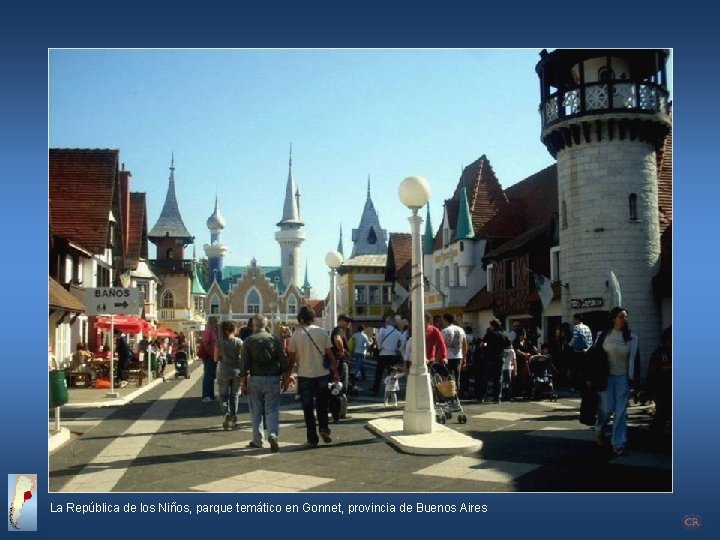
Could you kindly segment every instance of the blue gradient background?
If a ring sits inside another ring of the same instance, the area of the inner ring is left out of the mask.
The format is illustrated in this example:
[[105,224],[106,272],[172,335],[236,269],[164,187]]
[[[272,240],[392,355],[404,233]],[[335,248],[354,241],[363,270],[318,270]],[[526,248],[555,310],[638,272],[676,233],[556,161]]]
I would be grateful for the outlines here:
[[[4,7],[0,21],[2,80],[0,87],[3,208],[0,218],[8,258],[2,266],[5,307],[2,317],[3,375],[0,379],[4,423],[0,460],[6,473],[34,472],[38,474],[38,528],[42,538],[61,530],[75,538],[127,538],[138,534],[188,537],[260,534],[353,538],[417,534],[423,538],[481,534],[567,538],[599,538],[661,535],[665,537],[719,537],[717,522],[717,429],[718,405],[710,400],[718,394],[716,331],[717,294],[716,239],[719,191],[715,166],[718,80],[716,55],[699,41],[715,37],[717,15],[704,11],[689,19],[653,4],[630,4],[617,11],[610,5],[552,4],[458,7],[446,2],[444,12],[399,4],[376,10],[366,1],[361,8],[335,4],[310,13],[308,6],[275,4],[275,14],[254,5],[223,9],[213,1],[202,4],[205,13],[178,4],[170,8],[131,2],[115,5],[80,2],[45,8],[41,15],[26,15],[21,7]],[[47,301],[47,47],[537,47],[674,47],[674,177],[675,345],[676,349],[674,487],[673,494],[344,494],[253,495],[127,494],[75,495],[47,493],[47,466],[45,336]],[[478,503],[490,506],[487,514],[380,514],[335,516],[326,514],[199,516],[143,514],[51,514],[48,506],[67,502],[154,503],[158,501],[188,503],[307,502]],[[683,515],[700,514],[704,520],[703,528],[689,533],[682,528]],[[689,28],[686,35],[674,28]]]

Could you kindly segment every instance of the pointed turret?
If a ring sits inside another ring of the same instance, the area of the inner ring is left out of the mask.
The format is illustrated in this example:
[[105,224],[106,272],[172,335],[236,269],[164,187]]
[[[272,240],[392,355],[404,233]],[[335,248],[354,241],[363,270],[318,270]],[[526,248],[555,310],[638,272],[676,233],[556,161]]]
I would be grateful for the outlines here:
[[308,264],[306,260],[306,265],[304,282],[302,288],[303,293],[306,297],[310,297],[311,290],[312,288],[309,282],[308,275]]
[[300,195],[299,190],[295,183],[292,170],[292,147],[290,148],[289,169],[283,209],[283,214],[280,222],[277,223],[278,226],[291,225],[301,226],[304,224],[300,221],[298,203]]
[[174,153],[171,159],[169,182],[165,202],[159,218],[148,234],[148,240],[155,244],[157,248],[157,260],[184,260],[184,247],[194,241],[194,238],[186,228],[180,214],[176,194],[174,171]]
[[295,183],[292,170],[292,144],[290,149],[288,177],[281,221],[276,224],[281,230],[276,232],[275,237],[281,248],[281,270],[283,286],[287,287],[292,283],[300,284],[300,247],[305,238],[305,233],[302,229],[303,224],[300,219],[299,208],[300,191]]
[[464,186],[461,190],[456,230],[456,240],[473,239],[475,235],[474,231],[467,196],[466,189]]
[[344,259],[343,237],[342,229],[342,225],[340,225],[340,233],[339,240],[337,248],[337,250],[343,257]]
[[427,213],[426,224],[423,242],[423,255],[432,255],[434,248],[434,235],[430,212],[429,203],[428,201],[427,208]]
[[352,230],[353,251],[352,249],[351,258],[361,255],[384,255],[387,251],[387,231],[381,228],[378,214],[375,208],[371,197],[370,186],[370,177],[368,176],[367,198],[358,228]]

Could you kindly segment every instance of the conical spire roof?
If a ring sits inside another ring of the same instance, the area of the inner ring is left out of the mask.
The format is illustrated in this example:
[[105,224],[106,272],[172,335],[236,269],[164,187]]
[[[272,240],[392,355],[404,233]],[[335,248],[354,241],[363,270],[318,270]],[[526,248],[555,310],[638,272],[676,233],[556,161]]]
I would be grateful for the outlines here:
[[337,251],[344,257],[343,240],[342,225],[340,225],[340,233],[339,240],[337,248]]
[[424,236],[423,241],[423,254],[427,255],[431,255],[434,250],[434,235],[430,212],[429,203],[427,205],[427,216]]
[[149,240],[163,238],[167,236],[175,238],[184,239],[190,242],[193,238],[185,226],[180,213],[176,195],[174,173],[174,154],[171,160],[169,182],[165,202],[160,216],[148,235]]
[[463,186],[460,193],[460,198],[456,231],[456,237],[458,240],[465,239],[472,239],[475,235],[467,197],[466,188]]
[[288,178],[286,188],[286,192],[283,209],[283,213],[281,221],[277,223],[278,226],[287,225],[302,225],[304,224],[300,221],[298,203],[299,191],[295,183],[292,171],[292,146],[290,152]]
[[308,279],[308,264],[306,260],[305,279],[304,277],[303,289],[309,289],[312,287],[311,286]]

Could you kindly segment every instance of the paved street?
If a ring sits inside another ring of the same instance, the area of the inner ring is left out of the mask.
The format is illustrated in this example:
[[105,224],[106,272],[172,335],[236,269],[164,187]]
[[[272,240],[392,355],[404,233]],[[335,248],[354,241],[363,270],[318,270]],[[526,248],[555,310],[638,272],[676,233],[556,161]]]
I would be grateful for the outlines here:
[[[242,399],[240,422],[234,431],[223,431],[219,403],[200,402],[201,363],[191,364],[191,378],[158,382],[121,407],[77,406],[82,399],[72,397],[82,391],[87,401],[93,390],[72,390],[71,400],[76,406],[62,408],[62,425],[72,432],[71,440],[50,454],[50,492],[397,492],[531,492],[672,491],[671,457],[669,436],[660,442],[651,439],[646,429],[649,418],[646,407],[631,406],[629,454],[619,458],[595,444],[594,431],[577,422],[579,398],[565,392],[557,402],[518,402],[495,404],[463,401],[468,424],[458,424],[453,416],[448,425],[483,442],[483,449],[477,454],[450,456],[419,456],[402,453],[364,427],[373,418],[402,416],[402,409],[385,408],[381,399],[364,391],[350,402],[348,419],[331,425],[333,442],[311,450],[304,446],[305,434],[302,412],[292,393],[282,395],[280,453],[245,448],[251,437],[246,401]],[[137,390],[130,387],[121,390],[126,394]]]

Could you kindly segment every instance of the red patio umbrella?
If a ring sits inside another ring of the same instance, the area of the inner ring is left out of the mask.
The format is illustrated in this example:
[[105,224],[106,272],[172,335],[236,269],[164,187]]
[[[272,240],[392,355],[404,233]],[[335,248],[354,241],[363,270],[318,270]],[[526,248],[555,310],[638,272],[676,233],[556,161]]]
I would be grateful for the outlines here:
[[[149,322],[135,315],[126,315],[120,314],[114,316],[114,328],[126,333],[135,334],[148,332],[150,328]],[[111,326],[111,316],[98,316],[96,320],[95,327],[104,330],[110,330]]]
[[152,332],[155,337],[166,337],[173,338],[177,337],[177,334],[172,330],[168,328],[160,326],[153,331],[155,332]]

